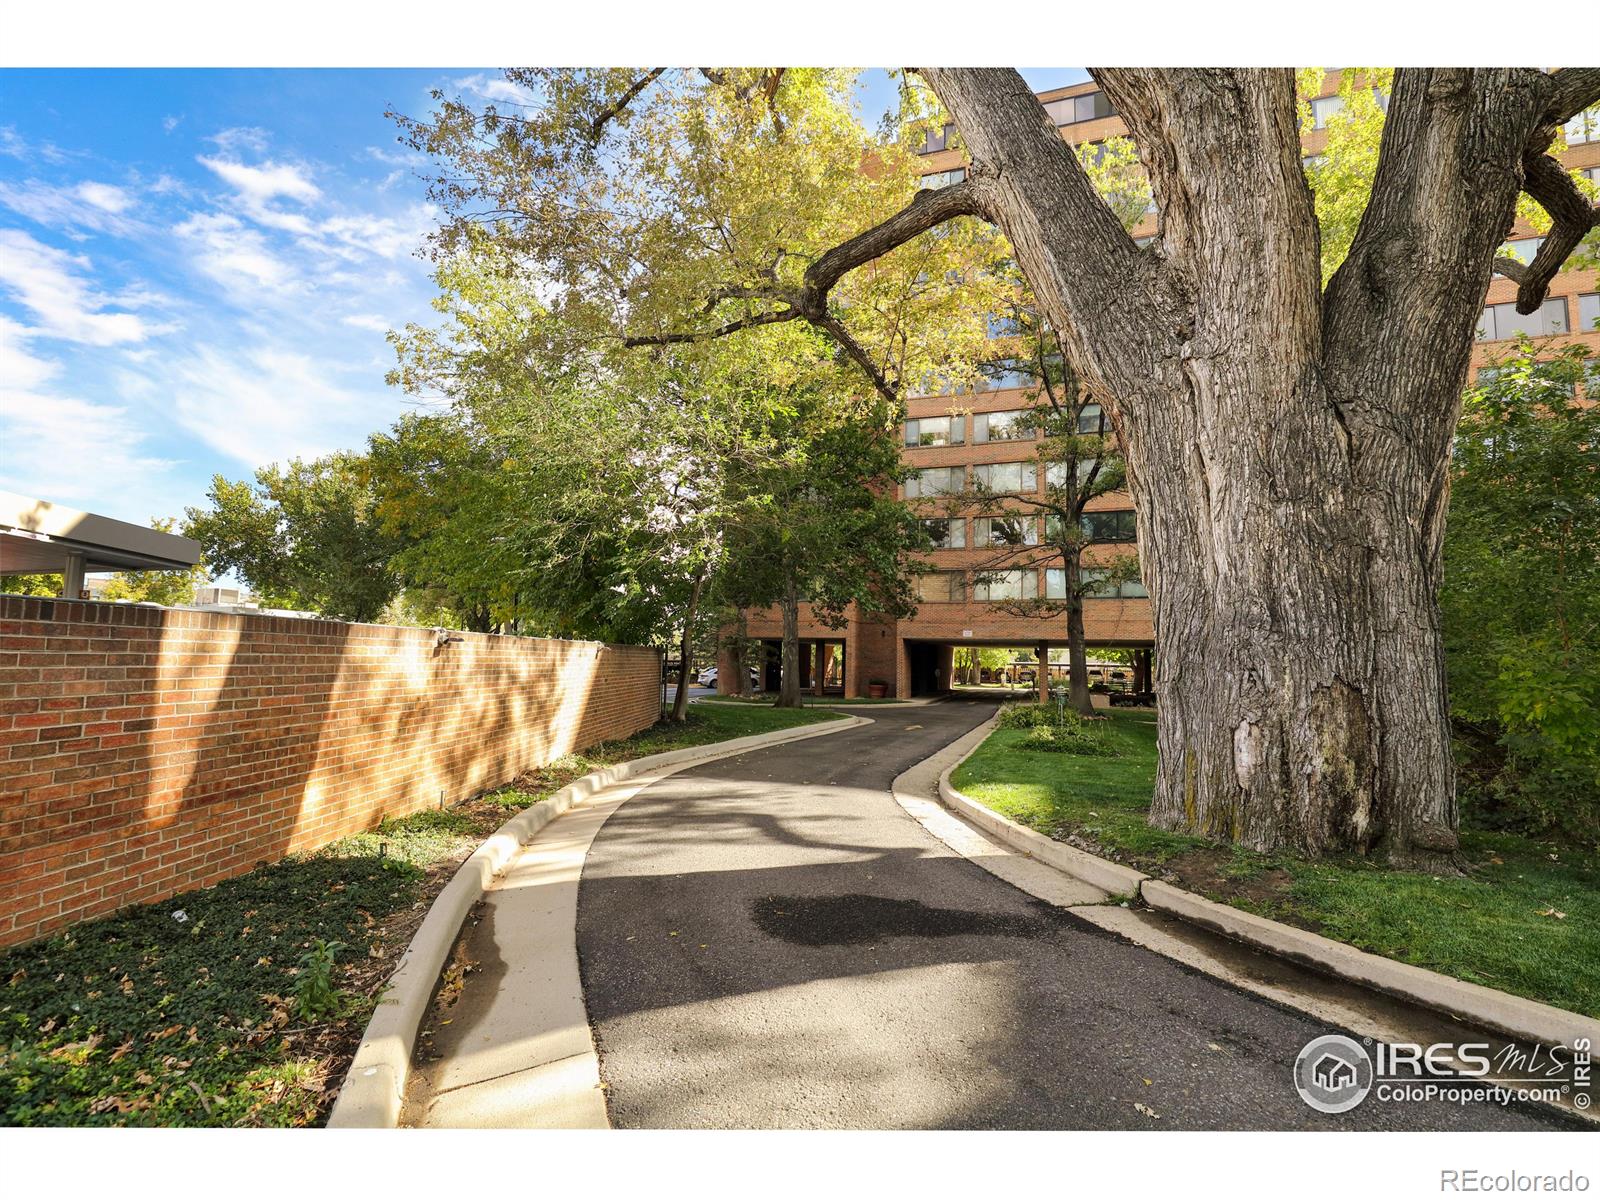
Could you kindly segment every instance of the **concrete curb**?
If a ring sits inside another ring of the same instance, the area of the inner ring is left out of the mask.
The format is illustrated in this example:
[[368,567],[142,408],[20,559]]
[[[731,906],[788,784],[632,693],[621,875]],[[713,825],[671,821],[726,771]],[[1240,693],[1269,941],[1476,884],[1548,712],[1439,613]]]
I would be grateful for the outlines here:
[[870,718],[853,716],[642,757],[586,775],[510,818],[471,854],[436,898],[407,947],[365,1031],[327,1123],[328,1128],[397,1128],[403,1106],[413,1047],[435,985],[466,916],[518,851],[549,823],[600,790],[627,779],[735,755],[783,743],[841,732],[873,723]]
[[1146,879],[1140,897],[1152,908],[1328,974],[1406,1000],[1513,1038],[1550,1045],[1573,1046],[1580,1037],[1600,1045],[1600,1022],[1568,1011],[1387,958],[1205,898],[1158,880]]
[[1047,865],[1112,894],[1137,898],[1150,908],[1325,974],[1411,1002],[1512,1038],[1549,1045],[1574,1046],[1580,1037],[1600,1045],[1600,1021],[1561,1009],[1366,952],[1342,943],[1203,897],[1064,844],[1016,824],[950,786],[950,774],[977,750],[998,722],[999,713],[971,733],[983,733],[939,777],[939,795],[946,806],[999,841]]
[[988,834],[1011,848],[1106,892],[1113,898],[1137,898],[1141,884],[1149,877],[1130,868],[1091,855],[1013,822],[955,789],[950,782],[951,774],[977,750],[997,726],[1001,714],[997,713],[966,736],[974,738],[974,744],[940,774],[938,782],[939,796],[945,806]]

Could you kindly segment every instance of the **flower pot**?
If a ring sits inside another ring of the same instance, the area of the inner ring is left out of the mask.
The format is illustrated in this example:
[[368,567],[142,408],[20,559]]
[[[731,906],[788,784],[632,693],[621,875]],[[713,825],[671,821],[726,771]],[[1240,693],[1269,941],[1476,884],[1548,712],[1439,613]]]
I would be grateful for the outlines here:
[[869,698],[877,699],[884,698],[887,693],[887,683],[879,681],[873,681],[868,683],[867,690]]

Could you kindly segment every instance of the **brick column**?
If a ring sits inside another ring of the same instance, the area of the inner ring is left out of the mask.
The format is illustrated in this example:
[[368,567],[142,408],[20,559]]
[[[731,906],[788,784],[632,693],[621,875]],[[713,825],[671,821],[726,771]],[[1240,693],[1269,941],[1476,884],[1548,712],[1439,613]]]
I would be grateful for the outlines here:
[[1041,640],[1036,647],[1036,653],[1039,663],[1036,681],[1039,701],[1046,704],[1051,700],[1048,663],[1049,643]]

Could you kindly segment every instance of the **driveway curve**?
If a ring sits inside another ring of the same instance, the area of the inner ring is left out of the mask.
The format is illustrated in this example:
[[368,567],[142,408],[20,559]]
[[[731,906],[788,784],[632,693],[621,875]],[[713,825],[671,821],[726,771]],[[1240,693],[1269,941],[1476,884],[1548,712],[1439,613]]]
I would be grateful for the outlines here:
[[660,1128],[845,1128],[1536,1129],[1550,1126],[1542,1111],[1490,1104],[1366,1103],[1346,1115],[1326,1116],[1303,1105],[1292,1085],[1291,1067],[1301,1047],[1330,1028],[1200,974],[1032,899],[950,851],[905,814],[890,794],[890,781],[991,715],[988,702],[958,702],[874,712],[871,726],[708,763],[651,784],[608,819],[589,853],[579,890],[577,941],[585,994],[613,1126]]

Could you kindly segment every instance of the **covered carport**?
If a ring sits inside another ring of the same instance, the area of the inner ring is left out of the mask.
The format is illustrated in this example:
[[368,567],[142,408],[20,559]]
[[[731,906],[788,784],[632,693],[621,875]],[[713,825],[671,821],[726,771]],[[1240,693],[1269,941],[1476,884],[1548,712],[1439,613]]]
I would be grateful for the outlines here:
[[63,581],[61,596],[73,599],[85,598],[85,575],[96,572],[134,570],[188,571],[200,560],[200,545],[192,539],[0,490],[0,575],[27,574],[61,574]]

